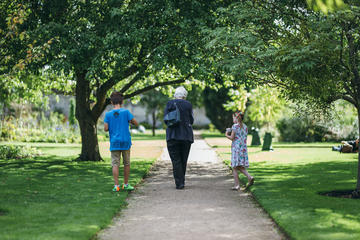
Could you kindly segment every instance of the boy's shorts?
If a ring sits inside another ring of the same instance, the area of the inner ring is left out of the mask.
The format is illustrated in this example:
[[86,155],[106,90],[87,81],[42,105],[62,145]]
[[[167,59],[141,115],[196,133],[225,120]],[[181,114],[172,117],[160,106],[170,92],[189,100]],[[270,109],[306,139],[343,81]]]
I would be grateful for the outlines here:
[[120,166],[120,163],[121,153],[123,158],[123,162],[124,166],[126,166],[130,165],[130,149],[128,150],[119,150],[111,151],[112,166]]

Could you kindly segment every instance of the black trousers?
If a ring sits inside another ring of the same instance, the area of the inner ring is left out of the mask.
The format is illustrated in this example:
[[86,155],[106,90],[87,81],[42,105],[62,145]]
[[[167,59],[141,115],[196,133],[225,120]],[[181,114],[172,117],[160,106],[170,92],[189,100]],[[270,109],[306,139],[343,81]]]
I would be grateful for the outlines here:
[[181,187],[185,185],[185,178],[187,163],[188,158],[191,146],[191,142],[187,141],[179,140],[168,140],[167,143],[167,148],[172,162],[173,168],[173,174],[176,186],[177,187]]

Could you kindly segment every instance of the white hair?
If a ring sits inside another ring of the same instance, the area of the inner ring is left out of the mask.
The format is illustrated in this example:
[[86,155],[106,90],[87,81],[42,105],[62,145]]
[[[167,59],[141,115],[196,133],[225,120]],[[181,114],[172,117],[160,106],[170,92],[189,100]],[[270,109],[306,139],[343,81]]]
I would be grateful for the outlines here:
[[179,99],[184,99],[186,98],[188,93],[185,88],[181,86],[182,87],[179,87],[175,89],[174,98]]

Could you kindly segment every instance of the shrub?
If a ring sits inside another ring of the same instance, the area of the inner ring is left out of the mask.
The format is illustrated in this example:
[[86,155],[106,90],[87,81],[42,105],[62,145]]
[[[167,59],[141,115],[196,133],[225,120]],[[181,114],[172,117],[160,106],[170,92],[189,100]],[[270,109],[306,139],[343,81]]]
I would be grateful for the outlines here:
[[38,150],[34,148],[32,148],[28,146],[24,146],[4,145],[0,145],[0,159],[11,159],[28,158],[32,158],[36,156],[41,155],[41,152]]
[[330,132],[324,127],[315,123],[308,119],[304,118],[291,118],[289,119],[285,118],[278,121],[276,125],[278,129],[280,134],[279,141],[292,142],[318,142],[325,141],[332,137],[332,133]]
[[147,122],[144,121],[139,124],[143,126],[147,129],[152,129],[152,124],[151,124]]
[[[10,141],[33,142],[39,142],[62,143],[77,143],[81,142],[79,131],[76,125],[70,126],[64,121],[64,116],[60,114],[56,113],[51,113],[48,119],[42,114],[35,116],[30,117],[26,119],[17,119],[10,117],[6,119],[2,123],[0,131],[0,141]],[[40,118],[41,120],[37,119]]]
[[206,111],[206,115],[210,120],[213,125],[221,132],[225,132],[225,128],[232,126],[233,122],[232,117],[232,111],[225,110],[224,104],[231,100],[228,94],[229,89],[223,87],[218,90],[214,90],[210,88],[205,88],[203,93],[204,101],[204,106]]
[[194,125],[191,127],[195,130],[198,130],[209,129],[209,124],[204,124],[202,125]]

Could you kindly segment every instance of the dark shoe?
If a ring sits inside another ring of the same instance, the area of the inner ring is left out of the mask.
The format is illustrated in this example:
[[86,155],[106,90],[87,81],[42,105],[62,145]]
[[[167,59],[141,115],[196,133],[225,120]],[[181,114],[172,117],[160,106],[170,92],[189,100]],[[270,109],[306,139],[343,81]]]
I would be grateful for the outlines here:
[[184,189],[184,185],[178,185],[180,186],[176,186],[176,189]]

